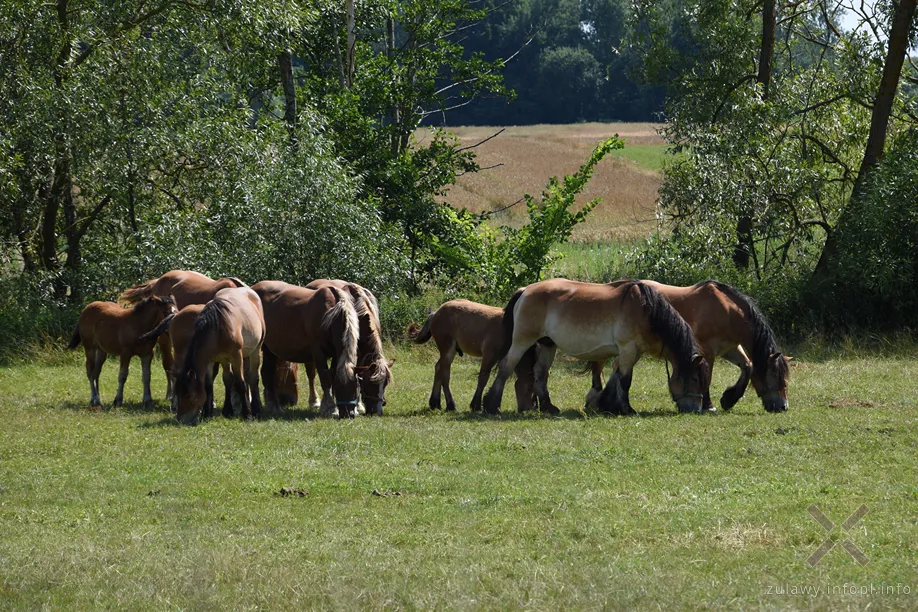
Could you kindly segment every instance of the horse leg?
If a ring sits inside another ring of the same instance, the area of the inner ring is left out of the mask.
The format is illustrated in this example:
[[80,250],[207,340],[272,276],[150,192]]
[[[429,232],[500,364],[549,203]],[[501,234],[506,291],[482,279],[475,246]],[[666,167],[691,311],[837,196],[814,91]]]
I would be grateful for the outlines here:
[[306,371],[309,387],[309,406],[314,409],[320,407],[320,403],[316,391],[315,380],[317,371],[316,364],[309,362],[304,364]]
[[604,366],[604,361],[594,361],[589,363],[592,374],[592,385],[585,398],[585,408],[597,408],[598,398],[603,388],[602,374]]
[[[334,400],[332,389],[333,375],[333,371],[325,367],[318,367],[318,361],[316,368],[320,384],[322,388],[323,394],[322,400],[320,406],[320,414],[325,417],[334,417],[338,416],[338,410]],[[326,365],[323,359],[322,366]]]
[[213,390],[215,368],[207,368],[205,371],[205,391],[206,397],[202,412],[205,419],[212,418],[215,406],[214,393],[214,388]]
[[491,372],[496,364],[496,360],[493,355],[482,355],[482,359],[475,392],[470,404],[470,408],[472,412],[481,412],[482,397],[486,385],[490,376]]
[[265,348],[263,351],[261,366],[261,375],[264,388],[265,404],[267,410],[273,414],[283,414],[277,395],[277,356]]
[[539,401],[540,410],[544,413],[555,415],[560,414],[560,410],[551,403],[547,385],[549,372],[555,356],[557,348],[554,345],[550,346],[541,345],[538,351],[538,357],[536,361],[534,369],[535,385],[535,392]]
[[598,398],[597,405],[598,409],[604,412],[621,415],[632,415],[636,413],[631,406],[628,394],[631,383],[633,367],[639,357],[636,345],[623,346],[617,360],[618,366],[613,371]]
[[[712,402],[710,394],[710,385],[705,387],[703,393],[701,413],[712,413],[717,411]],[[714,353],[709,351],[704,351],[706,360],[709,367],[709,375],[713,374],[715,359]]]
[[143,405],[144,409],[152,409],[154,406],[150,385],[151,379],[151,366],[153,358],[152,352],[148,355],[141,356],[142,375],[143,387]]
[[522,345],[514,342],[506,356],[501,361],[498,368],[498,373],[484,399],[484,407],[489,414],[496,414],[500,412],[500,408],[504,387],[507,380],[513,372],[520,361],[532,345]]
[[128,377],[131,354],[124,354],[120,356],[120,367],[118,381],[118,390],[115,398],[113,402],[113,407],[120,407],[123,403],[123,392],[125,383]]
[[166,376],[167,383],[166,398],[167,401],[171,399],[173,395],[174,379],[174,360],[171,339],[168,333],[160,335],[158,342],[161,351],[162,363]]
[[241,411],[241,418],[245,421],[253,421],[252,407],[249,395],[249,390],[243,375],[244,371],[244,360],[241,349],[231,353],[227,364],[224,364],[224,371],[228,370],[231,378],[231,382],[234,394],[238,397]]
[[85,349],[85,367],[90,387],[91,397],[90,406],[93,407],[97,406],[101,407],[101,401],[99,393],[98,384],[99,374],[101,370],[101,363],[105,361],[97,359],[96,353],[102,351],[87,347]]
[[[439,377],[445,397],[446,403],[446,411],[456,411],[456,406],[450,388],[451,364],[455,356],[455,348],[449,353],[445,357],[441,357],[441,361]],[[439,407],[439,397],[437,403]]]
[[523,357],[518,363],[514,371],[516,375],[515,392],[517,403],[517,410],[520,413],[535,409],[538,402],[535,393],[535,361],[536,349],[535,346],[527,350]]
[[[740,376],[734,385],[726,389],[721,397],[720,402],[722,409],[729,410],[741,399],[745,392],[749,382],[752,370],[752,366],[751,362],[741,346],[737,347],[727,352],[723,357],[728,361],[740,368]],[[711,364],[713,370],[713,360]]]
[[[262,404],[259,389],[259,381],[260,351],[254,351],[251,355],[244,360],[245,374],[245,381],[249,388],[253,415],[257,417],[261,415]],[[283,415],[284,411],[278,406],[279,411],[276,415]]]

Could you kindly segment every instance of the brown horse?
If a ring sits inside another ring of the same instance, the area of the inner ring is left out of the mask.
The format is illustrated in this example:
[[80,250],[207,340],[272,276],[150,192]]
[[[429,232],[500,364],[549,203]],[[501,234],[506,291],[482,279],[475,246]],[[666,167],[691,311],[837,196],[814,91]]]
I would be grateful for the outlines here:
[[[131,287],[123,291],[118,298],[119,304],[132,305],[145,298],[152,296],[172,296],[178,309],[182,309],[189,304],[205,304],[214,298],[217,292],[224,288],[245,287],[245,283],[235,277],[227,277],[216,280],[194,271],[173,270],[159,277]],[[162,334],[159,342],[162,355],[163,367],[167,377],[167,387],[166,400],[170,399],[173,391],[173,353],[169,335]]]
[[[452,411],[456,409],[450,386],[451,365],[456,356],[465,354],[482,359],[475,392],[469,408],[474,412],[480,411],[482,395],[492,370],[500,359],[504,341],[503,326],[503,309],[462,299],[447,301],[429,315],[422,327],[412,323],[408,329],[408,335],[416,344],[422,344],[433,338],[439,350],[440,356],[435,365],[434,381],[429,400],[430,409],[441,408],[441,388],[446,397],[446,411]],[[516,385],[518,409],[521,413],[532,406],[532,363],[524,358],[517,367],[517,381]],[[529,376],[521,375],[525,371]]]
[[[731,409],[743,395],[750,379],[767,412],[782,412],[788,409],[787,386],[789,375],[788,358],[782,354],[773,331],[752,299],[730,286],[713,280],[706,280],[689,287],[670,286],[652,281],[640,281],[661,293],[690,326],[712,371],[716,357],[721,357],[740,368],[740,376],[736,383],[727,389],[720,398],[721,407],[725,410]],[[601,387],[602,363],[593,363],[593,387],[588,397],[588,404],[592,402]],[[714,410],[709,391],[704,399],[705,410]],[[635,281],[615,281],[610,286],[621,286]]]
[[[358,405],[358,414],[366,413],[363,404],[369,404],[369,414],[381,415],[385,404],[385,390],[392,380],[391,367],[394,362],[386,359],[383,350],[378,303],[373,293],[358,284],[340,280],[320,279],[308,283],[306,289],[337,288],[347,291],[351,297],[358,315],[359,329],[359,336],[357,348],[357,374],[360,384],[361,400]],[[310,390],[310,403],[314,406],[316,397],[314,388],[315,366],[307,362],[306,367]]]
[[242,418],[249,421],[260,412],[261,402],[258,389],[260,352],[265,336],[265,321],[261,302],[257,294],[247,287],[221,289],[203,308],[196,318],[181,367],[177,371],[175,392],[176,418],[187,425],[196,422],[207,397],[207,389],[211,363],[221,364],[233,390],[232,403],[239,405]]
[[102,406],[99,391],[99,378],[102,367],[108,354],[117,354],[120,358],[119,385],[113,406],[120,406],[123,402],[123,390],[129,371],[130,360],[135,354],[141,358],[143,383],[143,404],[145,408],[152,407],[153,403],[150,387],[150,368],[156,339],[140,340],[143,334],[158,325],[162,320],[170,318],[176,312],[173,300],[168,297],[163,298],[154,296],[142,300],[129,310],[111,302],[92,302],[83,309],[68,347],[73,350],[82,342],[85,352],[85,367],[91,390],[91,406]]
[[315,364],[323,390],[321,413],[325,416],[332,416],[337,412],[342,418],[355,416],[359,392],[359,385],[356,372],[359,329],[358,316],[349,293],[338,288],[308,289],[278,281],[262,281],[251,287],[262,300],[267,325],[263,359],[266,404],[274,409],[278,404],[273,374],[277,359],[298,363]]
[[598,398],[600,410],[621,414],[634,414],[627,396],[633,367],[643,353],[658,355],[673,365],[673,372],[668,381],[669,391],[680,412],[700,412],[704,395],[710,382],[707,366],[689,326],[659,292],[646,284],[636,281],[617,287],[557,279],[532,284],[517,291],[504,310],[503,329],[505,340],[498,374],[485,399],[485,406],[491,414],[498,411],[505,381],[526,352],[537,343],[542,344],[535,368],[535,390],[541,406],[551,406],[546,383],[548,371],[558,350],[577,358],[589,361],[603,360],[617,354],[619,364]]

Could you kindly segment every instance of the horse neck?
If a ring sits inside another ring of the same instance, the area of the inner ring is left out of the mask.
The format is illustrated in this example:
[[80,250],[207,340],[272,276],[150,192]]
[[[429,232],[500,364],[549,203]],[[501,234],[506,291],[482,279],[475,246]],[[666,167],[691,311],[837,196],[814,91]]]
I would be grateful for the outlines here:
[[217,345],[216,330],[211,327],[207,327],[194,333],[188,344],[185,354],[185,370],[193,369],[201,378],[204,375],[217,351]]

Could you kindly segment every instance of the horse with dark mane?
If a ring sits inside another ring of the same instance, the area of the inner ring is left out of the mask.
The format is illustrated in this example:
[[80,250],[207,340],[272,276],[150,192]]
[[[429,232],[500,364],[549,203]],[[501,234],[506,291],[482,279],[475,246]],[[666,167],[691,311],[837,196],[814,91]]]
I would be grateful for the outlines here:
[[102,367],[108,354],[117,354],[120,358],[119,387],[112,406],[120,406],[123,401],[123,390],[129,371],[129,362],[135,354],[141,358],[143,385],[143,407],[152,407],[153,403],[150,387],[150,370],[156,338],[143,338],[144,334],[158,325],[161,321],[170,319],[176,312],[173,299],[153,296],[140,300],[129,310],[111,302],[92,302],[83,309],[68,348],[73,350],[82,343],[85,351],[85,367],[91,390],[91,406],[101,406],[99,387],[99,378]]
[[647,284],[635,281],[617,287],[558,279],[553,279],[533,284],[517,291],[504,310],[503,323],[504,344],[498,374],[485,399],[485,407],[490,413],[498,412],[505,381],[527,351],[537,343],[541,345],[535,367],[535,391],[541,407],[552,405],[547,390],[547,373],[558,350],[581,360],[596,361],[618,356],[618,366],[597,398],[600,410],[619,414],[633,414],[628,395],[634,365],[644,353],[659,356],[672,364],[674,370],[668,379],[669,391],[680,412],[700,412],[704,395],[710,383],[708,369],[690,328],[662,295]]
[[231,401],[239,410],[244,420],[251,420],[260,413],[259,376],[260,352],[265,336],[265,322],[261,301],[256,293],[247,287],[221,289],[202,309],[195,319],[192,332],[181,367],[177,369],[175,392],[176,419],[187,424],[196,423],[202,407],[207,404],[208,387],[211,383],[211,363],[221,364],[232,392]]
[[[369,406],[369,414],[382,415],[385,398],[385,390],[392,380],[391,366],[395,362],[387,360],[383,352],[381,327],[380,323],[378,303],[372,292],[356,283],[332,279],[317,279],[305,286],[309,289],[336,288],[349,292],[358,316],[359,330],[357,349],[357,374],[360,384],[361,401],[358,405],[358,413],[365,413],[364,403]],[[310,389],[310,404],[315,405],[316,399],[314,381],[316,371],[313,363],[305,363]]]
[[312,364],[316,367],[323,390],[321,413],[325,416],[332,416],[337,412],[341,418],[355,417],[359,393],[357,374],[357,349],[359,334],[358,316],[349,293],[339,288],[307,289],[279,281],[261,281],[252,287],[262,301],[267,328],[263,354],[266,405],[274,409],[278,404],[273,373],[277,359],[298,363]]
[[[724,410],[730,410],[743,395],[750,379],[767,412],[782,412],[788,409],[787,386],[789,375],[789,358],[782,354],[773,331],[753,300],[731,286],[712,280],[706,280],[689,287],[670,286],[652,281],[640,281],[661,294],[685,320],[691,328],[712,371],[716,357],[721,357],[740,368],[740,376],[736,383],[725,390],[719,402]],[[593,363],[593,387],[588,397],[588,403],[594,400],[601,387],[602,363]],[[704,397],[705,410],[714,410],[708,391]],[[611,288],[632,284],[633,280],[610,282]]]

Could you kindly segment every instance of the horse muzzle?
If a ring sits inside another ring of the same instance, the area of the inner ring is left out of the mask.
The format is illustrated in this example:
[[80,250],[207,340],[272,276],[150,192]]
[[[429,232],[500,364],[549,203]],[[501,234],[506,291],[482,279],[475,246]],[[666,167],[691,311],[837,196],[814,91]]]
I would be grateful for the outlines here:
[[767,399],[763,398],[763,404],[766,411],[770,413],[777,413],[786,412],[788,409],[788,403],[786,399],[781,397]]

